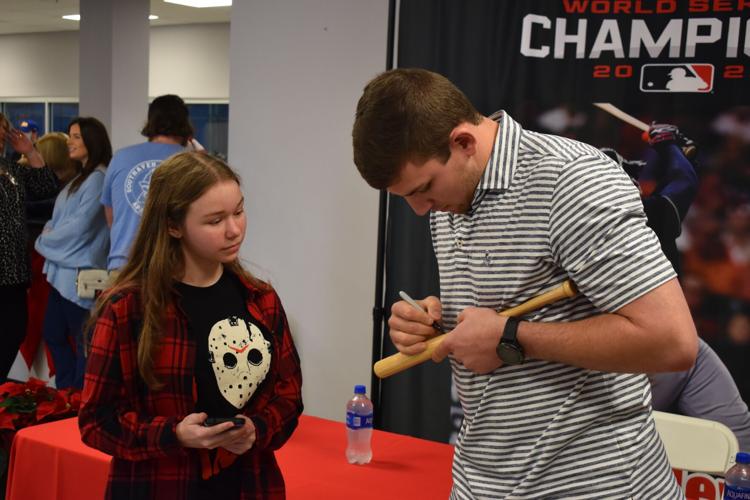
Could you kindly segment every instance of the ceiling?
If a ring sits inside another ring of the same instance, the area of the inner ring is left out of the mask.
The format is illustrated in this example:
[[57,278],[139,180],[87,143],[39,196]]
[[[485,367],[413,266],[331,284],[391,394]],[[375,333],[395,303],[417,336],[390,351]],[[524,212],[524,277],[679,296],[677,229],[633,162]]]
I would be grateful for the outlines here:
[[[79,22],[62,19],[62,15],[79,14],[79,0],[0,0],[0,34],[24,33],[77,30]],[[151,26],[161,26],[183,24],[229,22],[230,18],[231,7],[203,8],[194,8],[165,3],[161,0],[151,0],[151,14],[159,16],[158,20],[151,21]]]

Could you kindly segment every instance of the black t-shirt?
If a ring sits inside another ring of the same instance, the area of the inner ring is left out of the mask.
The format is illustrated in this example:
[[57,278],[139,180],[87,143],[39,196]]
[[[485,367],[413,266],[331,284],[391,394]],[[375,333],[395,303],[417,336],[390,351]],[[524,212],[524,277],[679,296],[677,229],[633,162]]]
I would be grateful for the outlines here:
[[196,411],[206,412],[210,417],[230,417],[240,413],[267,375],[271,360],[270,337],[261,323],[252,317],[246,307],[244,288],[240,281],[229,272],[225,272],[215,284],[207,287],[199,287],[178,283],[177,290],[180,296],[180,305],[187,318],[189,331],[195,340],[197,349],[195,365],[195,376],[198,396]]
[[[197,392],[196,412],[205,412],[211,417],[232,417],[241,412],[265,378],[270,367],[271,355],[270,335],[259,321],[253,318],[246,307],[245,290],[238,278],[229,272],[225,272],[216,283],[207,287],[197,287],[181,283],[176,284],[181,309],[187,317],[189,333],[196,341],[195,377]],[[231,466],[214,475],[200,485],[201,498],[236,498],[239,494],[239,468],[236,460]],[[210,462],[216,462],[216,450],[210,452]]]

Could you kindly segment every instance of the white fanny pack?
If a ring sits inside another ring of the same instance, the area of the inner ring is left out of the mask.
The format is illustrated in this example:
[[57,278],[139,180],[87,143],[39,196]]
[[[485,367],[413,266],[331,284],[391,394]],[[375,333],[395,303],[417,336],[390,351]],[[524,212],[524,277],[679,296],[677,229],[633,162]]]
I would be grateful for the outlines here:
[[110,286],[110,273],[104,269],[84,269],[78,271],[76,282],[77,294],[80,298],[91,299],[95,298],[104,290]]

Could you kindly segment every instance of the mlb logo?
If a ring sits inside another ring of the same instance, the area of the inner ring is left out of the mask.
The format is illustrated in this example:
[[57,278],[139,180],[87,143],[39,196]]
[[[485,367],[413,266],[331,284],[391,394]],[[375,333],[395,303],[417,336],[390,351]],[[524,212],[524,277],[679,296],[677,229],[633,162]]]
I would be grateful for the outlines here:
[[640,90],[644,92],[682,92],[705,93],[712,91],[714,78],[714,66],[710,64],[645,64],[641,68]]

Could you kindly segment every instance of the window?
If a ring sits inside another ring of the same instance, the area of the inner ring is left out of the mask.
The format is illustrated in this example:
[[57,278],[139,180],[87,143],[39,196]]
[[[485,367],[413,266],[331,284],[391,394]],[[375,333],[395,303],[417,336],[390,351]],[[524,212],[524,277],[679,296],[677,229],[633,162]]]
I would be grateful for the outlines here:
[[78,116],[78,111],[79,107],[78,103],[49,103],[49,118],[50,128],[52,131],[67,132],[68,126],[72,119]]
[[46,132],[45,121],[45,104],[38,102],[34,103],[28,102],[5,102],[2,107],[3,112],[11,123],[13,127],[18,127],[20,122],[24,120],[32,120],[37,123],[39,130],[38,135],[41,136]]
[[[80,105],[76,102],[51,102],[46,100],[42,102],[10,102],[0,103],[0,109],[12,123],[14,127],[18,126],[19,121],[26,119],[33,119],[39,126],[39,137],[49,130],[67,132],[68,125],[72,119],[78,116]],[[225,103],[187,103],[190,119],[195,129],[195,137],[209,153],[226,158],[228,153],[228,119],[229,105]]]
[[190,115],[190,119],[195,129],[195,137],[209,153],[226,158],[228,151],[228,104],[197,104],[187,104]]

